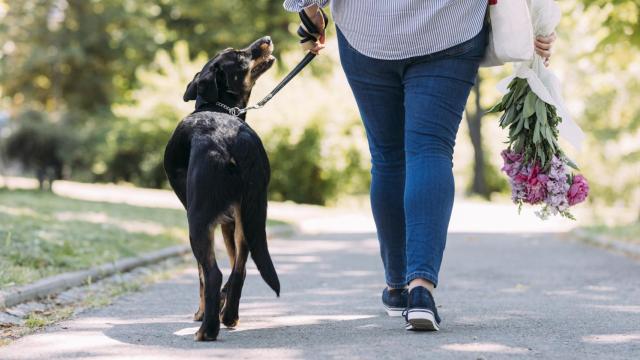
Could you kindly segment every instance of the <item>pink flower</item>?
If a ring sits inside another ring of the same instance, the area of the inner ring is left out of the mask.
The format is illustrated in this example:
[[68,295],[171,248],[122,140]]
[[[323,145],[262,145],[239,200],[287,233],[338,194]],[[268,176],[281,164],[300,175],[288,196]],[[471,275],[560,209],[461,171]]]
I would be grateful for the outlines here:
[[526,202],[532,204],[536,204],[542,201],[546,198],[547,193],[546,188],[546,183],[542,183],[535,178],[530,181],[530,182],[526,184]]
[[528,177],[525,173],[521,172],[517,174],[513,177],[513,179],[514,183],[519,184],[526,184],[528,179]]
[[548,178],[545,174],[541,173],[540,165],[536,163],[532,168],[526,180],[525,187],[526,185],[526,199],[525,201],[531,204],[536,204],[543,201],[547,195],[547,184]]
[[501,155],[505,163],[509,163],[518,162],[522,160],[523,155],[521,153],[517,153],[504,149],[501,153]]
[[504,150],[500,153],[504,161],[504,166],[500,169],[507,174],[512,179],[521,170],[522,166],[521,162],[523,155],[508,150]]
[[575,175],[573,178],[573,182],[571,185],[567,194],[568,201],[570,206],[580,203],[584,201],[588,195],[589,190],[589,186],[586,179],[581,175]]

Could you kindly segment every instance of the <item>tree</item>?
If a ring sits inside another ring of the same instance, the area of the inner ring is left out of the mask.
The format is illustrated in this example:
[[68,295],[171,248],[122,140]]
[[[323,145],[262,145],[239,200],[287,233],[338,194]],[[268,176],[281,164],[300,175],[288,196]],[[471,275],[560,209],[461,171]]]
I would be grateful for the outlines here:
[[4,29],[0,35],[0,43],[4,43],[0,71],[0,77],[5,95],[13,98],[16,104],[32,102],[40,104],[47,110],[66,110],[94,112],[108,109],[111,104],[133,86],[135,78],[135,69],[149,61],[158,47],[153,41],[154,31],[144,3],[118,0],[91,1],[81,0],[8,0],[8,11],[2,20]]
[[230,46],[240,47],[247,45],[257,37],[270,34],[278,46],[277,51],[290,48],[297,40],[288,27],[294,15],[286,13],[279,2],[246,0],[236,1],[212,0],[143,0],[139,1],[119,0],[7,0],[8,10],[5,14],[0,13],[0,60],[0,77],[5,95],[11,97],[19,104],[32,101],[41,104],[48,110],[65,108],[73,111],[80,110],[90,112],[108,110],[113,102],[128,101],[129,91],[136,87],[135,69],[147,66],[159,49],[171,50],[176,42],[184,40],[191,44],[192,57],[203,51],[211,56],[217,51]]
[[215,52],[230,46],[239,48],[246,46],[259,37],[270,35],[276,45],[275,50],[276,55],[292,48],[297,42],[297,38],[289,28],[297,19],[296,15],[284,11],[281,1],[265,0],[238,0],[234,1],[218,0],[168,0],[160,2],[155,1],[157,16],[157,27],[165,37],[163,44],[171,47],[176,42],[182,40],[188,41],[192,57],[203,51],[212,56]]
[[[139,70],[162,73],[165,69],[153,61],[160,52],[174,56],[174,45],[181,43],[189,43],[190,57],[199,61],[200,67],[218,51],[229,46],[241,47],[268,33],[274,40],[278,53],[295,45],[297,38],[287,27],[297,17],[283,10],[281,3],[264,0],[240,0],[236,1],[210,0],[0,0],[0,96],[7,99],[16,122],[22,108],[33,108],[48,114],[42,120],[39,128],[54,129],[64,123],[65,131],[54,135],[68,137],[57,142],[77,143],[74,135],[81,132],[88,141],[82,141],[83,157],[64,164],[65,169],[77,167],[102,179],[112,180],[125,179],[158,186],[165,177],[156,164],[161,157],[163,136],[177,120],[161,110],[125,120],[113,111],[115,107],[137,103],[136,92],[140,88]],[[134,138],[142,140],[144,156],[135,158],[142,164],[144,174],[126,169],[110,175],[108,165],[127,163],[126,151],[137,147],[131,143]],[[182,88],[186,82],[174,78],[175,83],[168,84],[172,89]],[[158,103],[166,102],[166,93],[152,93]],[[113,156],[109,162],[100,152],[110,148]],[[197,70],[189,69],[189,80]],[[153,119],[160,112],[164,119]]]
[[479,195],[486,199],[490,199],[492,194],[496,192],[500,192],[507,188],[507,184],[504,178],[487,158],[486,154],[487,152],[483,143],[482,128],[482,123],[486,110],[482,105],[482,93],[481,89],[482,81],[482,76],[478,75],[470,97],[465,110],[465,117],[469,131],[469,135],[473,149],[474,155],[472,170],[472,177],[467,189],[467,193]]

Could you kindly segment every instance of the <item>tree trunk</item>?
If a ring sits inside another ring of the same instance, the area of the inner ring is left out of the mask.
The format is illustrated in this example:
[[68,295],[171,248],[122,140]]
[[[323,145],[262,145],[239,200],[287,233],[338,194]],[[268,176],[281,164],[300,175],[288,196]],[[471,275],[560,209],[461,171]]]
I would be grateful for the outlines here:
[[474,151],[474,157],[472,181],[469,188],[469,193],[480,195],[486,199],[490,199],[490,191],[487,185],[485,169],[485,161],[482,143],[482,137],[481,126],[484,110],[481,105],[480,100],[480,85],[481,79],[479,76],[473,89],[474,98],[473,109],[468,105],[466,109],[466,120],[468,125],[470,137]]

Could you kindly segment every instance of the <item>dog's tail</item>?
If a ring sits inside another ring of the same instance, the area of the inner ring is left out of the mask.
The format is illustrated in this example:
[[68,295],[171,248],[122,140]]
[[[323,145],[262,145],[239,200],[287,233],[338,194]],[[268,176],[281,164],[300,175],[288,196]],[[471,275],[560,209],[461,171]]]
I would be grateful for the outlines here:
[[[263,191],[264,195],[264,200],[260,198],[263,194],[254,194],[258,191],[249,191],[244,193],[241,205],[241,215],[244,235],[250,251],[251,256],[262,278],[275,292],[279,297],[280,291],[280,282],[270,255],[267,243],[265,218],[266,220],[266,191]],[[261,205],[264,201],[265,205]]]
[[280,296],[280,282],[268,249],[266,233],[267,199],[267,190],[270,174],[269,162],[263,146],[258,136],[251,130],[239,133],[235,145],[232,149],[232,155],[237,164],[241,174],[243,185],[241,205],[241,216],[244,235],[252,257],[263,280]]

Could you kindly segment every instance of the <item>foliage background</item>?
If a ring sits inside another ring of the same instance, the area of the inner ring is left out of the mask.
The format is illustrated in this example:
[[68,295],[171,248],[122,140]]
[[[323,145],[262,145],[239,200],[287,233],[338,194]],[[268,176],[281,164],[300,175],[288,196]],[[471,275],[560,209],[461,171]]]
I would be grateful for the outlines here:
[[[127,182],[142,186],[167,187],[161,165],[163,147],[177,122],[194,107],[180,100],[185,85],[208,58],[227,46],[241,47],[268,33],[275,41],[279,67],[259,81],[254,91],[254,99],[269,91],[284,73],[302,57],[295,34],[297,17],[282,10],[280,1],[256,0],[101,0],[0,0],[0,111],[10,116],[9,124],[0,130],[1,143],[26,124],[25,114],[40,113],[48,127],[67,137],[58,151],[64,160],[64,177],[88,181]],[[569,154],[576,159],[594,188],[588,204],[595,213],[614,207],[619,217],[601,219],[606,222],[637,221],[640,215],[640,105],[634,100],[640,93],[640,57],[639,2],[635,0],[568,0],[559,2],[564,12],[552,65],[556,74],[561,78],[571,113],[589,136],[583,150],[578,153],[565,144]],[[325,204],[348,194],[366,193],[368,186],[368,155],[364,134],[353,99],[339,66],[334,34],[330,28],[327,52],[286,88],[265,109],[249,114],[248,121],[260,134],[268,149],[274,170],[271,192],[274,199]],[[479,87],[470,98],[466,120],[461,128],[454,161],[458,193],[478,193],[486,198],[508,196],[498,157],[505,134],[498,129],[495,117],[481,114],[499,98],[494,84],[509,73],[508,67],[481,70]],[[12,160],[6,171],[21,171]]]

